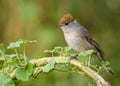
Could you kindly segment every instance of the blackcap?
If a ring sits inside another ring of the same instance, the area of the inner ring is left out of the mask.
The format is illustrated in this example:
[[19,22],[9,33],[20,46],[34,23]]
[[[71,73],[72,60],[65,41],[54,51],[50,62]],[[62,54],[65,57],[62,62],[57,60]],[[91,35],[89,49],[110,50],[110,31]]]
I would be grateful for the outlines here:
[[[70,47],[77,52],[82,52],[86,50],[94,49],[96,52],[95,54],[97,58],[98,58],[100,62],[104,62],[105,61],[104,54],[99,45],[95,40],[90,34],[87,29],[77,22],[78,21],[74,19],[71,14],[65,14],[60,20],[58,26],[60,28],[61,28],[64,34],[65,40]],[[110,73],[113,74],[113,73],[109,67],[104,68]]]

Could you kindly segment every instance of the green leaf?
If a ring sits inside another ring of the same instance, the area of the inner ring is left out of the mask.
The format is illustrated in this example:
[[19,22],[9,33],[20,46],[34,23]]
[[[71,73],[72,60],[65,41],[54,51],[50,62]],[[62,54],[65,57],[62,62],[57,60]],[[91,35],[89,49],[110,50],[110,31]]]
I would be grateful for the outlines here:
[[54,49],[55,53],[58,53],[63,52],[63,47],[55,47]]
[[3,61],[4,60],[0,55],[0,61]]
[[16,77],[18,80],[27,81],[28,80],[30,75],[32,74],[33,66],[32,64],[28,63],[25,68],[17,68],[16,71]]
[[49,61],[48,59],[48,64],[46,65],[42,68],[43,72],[48,72],[54,68],[56,61],[55,59],[50,59]]
[[72,50],[73,49],[69,46],[65,46],[67,47],[64,47],[64,52],[68,52]]
[[74,54],[76,54],[78,53],[74,51],[70,46],[66,46],[65,48],[64,46],[64,56],[70,56]]
[[95,54],[95,50],[87,50],[78,54],[79,57],[86,57],[91,56],[94,52]]
[[10,76],[4,73],[1,73],[0,71],[0,86],[15,86],[14,82],[13,81],[10,77]]
[[67,58],[67,57],[63,59],[62,58],[61,63],[68,63],[70,59],[71,58]]
[[23,44],[26,44],[38,42],[35,40],[30,41],[28,40],[23,40]]
[[72,48],[68,46],[66,47],[56,47],[52,50],[45,50],[44,52],[52,53],[53,56],[54,54],[57,55],[68,56],[74,53],[75,55],[76,53],[76,52],[72,50]]
[[8,55],[11,59],[16,57],[18,55],[14,54],[9,54],[11,55]]
[[68,71],[72,68],[71,67],[69,64],[59,63],[61,64],[56,64],[55,67],[55,69],[62,71]]
[[15,42],[11,42],[7,48],[10,49],[15,49],[19,48],[21,44],[27,44],[36,42],[36,40],[31,41],[27,40],[25,40],[19,39],[19,40]]
[[7,55],[5,56],[7,60],[7,62],[14,62],[14,61],[17,57],[17,55],[15,54],[9,54],[11,55]]
[[102,65],[107,66],[111,65],[110,64],[110,62],[109,61],[106,61],[102,62]]
[[24,42],[21,40],[19,40],[15,42],[11,42],[7,48],[10,49],[16,49],[20,47],[20,45]]
[[5,52],[5,49],[3,44],[1,42],[0,47],[0,53]]

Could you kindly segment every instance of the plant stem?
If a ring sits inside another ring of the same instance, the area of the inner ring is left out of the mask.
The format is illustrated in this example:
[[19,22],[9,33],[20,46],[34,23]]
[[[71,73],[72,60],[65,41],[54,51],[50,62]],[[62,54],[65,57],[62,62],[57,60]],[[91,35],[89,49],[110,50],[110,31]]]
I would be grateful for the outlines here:
[[21,62],[16,49],[15,48],[15,52],[17,56],[17,58],[20,64]]
[[7,62],[6,58],[3,51],[2,53],[1,51],[1,56],[2,56],[5,62]]
[[[97,86],[111,86],[108,82],[104,80],[104,78],[95,71],[92,69],[88,67],[87,67],[84,65],[79,61],[75,59],[72,59],[69,61],[70,65],[71,65],[75,66],[79,68],[79,71],[81,71],[87,75],[91,78],[92,78],[94,82],[95,82]],[[47,64],[45,63],[50,59],[52,58],[48,57],[43,57],[45,58],[38,59],[34,59],[29,62],[32,63],[34,65],[38,64],[39,63]],[[51,57],[55,59],[57,64],[62,63],[63,59],[67,58],[68,57]]]
[[25,43],[24,45],[23,53],[24,57],[25,65],[27,64],[27,59],[25,53]]

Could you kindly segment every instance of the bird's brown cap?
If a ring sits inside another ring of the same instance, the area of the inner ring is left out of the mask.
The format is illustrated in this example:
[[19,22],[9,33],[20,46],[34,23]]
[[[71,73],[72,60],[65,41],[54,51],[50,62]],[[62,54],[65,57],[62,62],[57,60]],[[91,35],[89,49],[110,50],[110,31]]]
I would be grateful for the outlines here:
[[66,14],[60,19],[59,24],[67,24],[73,21],[74,21],[74,19],[71,14]]

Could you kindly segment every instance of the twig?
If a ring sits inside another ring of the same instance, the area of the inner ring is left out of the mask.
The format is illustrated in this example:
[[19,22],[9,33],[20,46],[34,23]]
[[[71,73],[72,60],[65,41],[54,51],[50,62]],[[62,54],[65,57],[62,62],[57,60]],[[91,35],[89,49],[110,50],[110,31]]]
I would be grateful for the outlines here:
[[[102,76],[101,76],[95,71],[90,68],[89,68],[85,66],[79,61],[75,59],[71,59],[70,61],[69,59],[69,64],[75,66],[76,66],[82,71],[95,81],[96,85],[99,86],[111,86],[108,82],[103,79]],[[44,58],[37,59],[33,59],[29,62],[32,63],[34,65],[38,64],[39,63],[46,64],[48,60],[51,60],[49,59],[54,58],[56,61],[56,63],[62,63],[63,59],[65,59],[65,57],[46,57]]]

